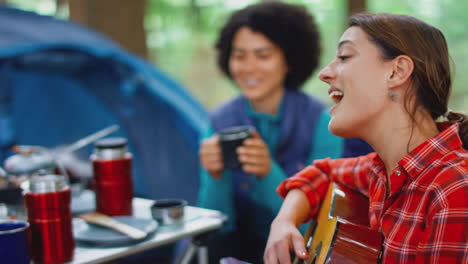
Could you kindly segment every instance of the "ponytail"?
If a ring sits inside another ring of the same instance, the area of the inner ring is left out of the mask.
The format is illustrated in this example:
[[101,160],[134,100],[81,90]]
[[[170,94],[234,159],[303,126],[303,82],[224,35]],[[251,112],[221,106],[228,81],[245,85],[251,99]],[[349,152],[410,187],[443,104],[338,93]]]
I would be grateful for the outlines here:
[[468,150],[468,118],[465,114],[450,111],[446,111],[448,112],[444,115],[446,119],[450,122],[455,123],[455,122],[460,124],[459,127],[459,135],[463,143],[463,148],[467,150]]

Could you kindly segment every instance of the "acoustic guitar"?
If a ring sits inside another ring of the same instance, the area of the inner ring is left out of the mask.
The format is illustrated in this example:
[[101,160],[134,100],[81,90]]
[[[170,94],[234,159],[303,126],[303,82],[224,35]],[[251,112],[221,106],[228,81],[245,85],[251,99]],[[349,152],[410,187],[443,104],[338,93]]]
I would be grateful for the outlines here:
[[380,260],[383,238],[382,233],[369,229],[368,209],[369,205],[368,198],[361,194],[347,188],[334,183],[330,183],[327,193],[320,208],[317,220],[310,224],[304,237],[305,244],[310,256],[307,260],[302,260],[296,257],[292,264],[308,263],[306,264],[357,264],[378,263]]

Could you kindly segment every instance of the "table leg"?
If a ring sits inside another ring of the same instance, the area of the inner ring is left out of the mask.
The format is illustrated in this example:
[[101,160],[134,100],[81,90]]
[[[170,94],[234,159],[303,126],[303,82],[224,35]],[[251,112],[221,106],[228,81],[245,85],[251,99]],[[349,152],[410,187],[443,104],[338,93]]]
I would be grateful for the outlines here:
[[189,244],[182,253],[177,259],[175,263],[176,264],[189,264],[192,259],[197,252],[198,258],[198,263],[201,264],[208,264],[208,255],[207,238],[209,234],[210,233],[206,234],[203,234],[193,237]]

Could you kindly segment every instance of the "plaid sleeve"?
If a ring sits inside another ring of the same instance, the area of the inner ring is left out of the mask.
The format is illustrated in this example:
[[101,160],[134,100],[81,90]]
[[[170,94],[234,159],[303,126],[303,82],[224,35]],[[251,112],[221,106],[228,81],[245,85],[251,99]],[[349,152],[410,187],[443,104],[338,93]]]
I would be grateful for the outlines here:
[[308,219],[306,221],[315,216],[318,210],[319,205],[327,190],[328,186],[330,180],[343,184],[355,189],[363,189],[363,186],[367,186],[368,181],[365,176],[369,168],[369,164],[374,156],[368,155],[356,158],[334,159],[327,158],[320,160],[316,160],[312,165],[307,167],[290,178],[286,179],[278,186],[277,190],[278,194],[284,198],[287,194],[289,190],[298,188],[302,190],[308,198],[311,209]]
[[293,176],[285,180],[278,186],[277,191],[279,195],[285,198],[289,190],[298,188],[302,190],[306,195],[309,201],[311,209],[308,217],[305,222],[309,221],[317,212],[319,204],[322,198],[325,194],[329,184],[328,178],[326,172],[321,171],[318,167],[314,166],[309,166],[304,169]]
[[434,193],[433,202],[429,209],[427,225],[423,232],[418,248],[416,263],[468,263],[468,175],[457,175],[446,171],[446,177],[453,178],[445,186],[441,186],[435,189]]

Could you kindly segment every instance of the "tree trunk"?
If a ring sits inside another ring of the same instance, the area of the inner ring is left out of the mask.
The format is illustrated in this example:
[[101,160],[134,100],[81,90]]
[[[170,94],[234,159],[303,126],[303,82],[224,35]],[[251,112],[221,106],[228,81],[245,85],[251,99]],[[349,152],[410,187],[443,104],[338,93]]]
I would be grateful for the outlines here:
[[73,21],[89,27],[108,36],[130,52],[143,58],[147,58],[148,52],[146,42],[146,36],[144,26],[144,17],[146,0],[69,0],[70,19]]
[[347,16],[348,18],[354,14],[361,12],[366,11],[366,0],[347,0]]

